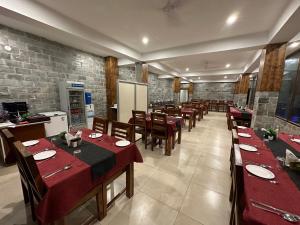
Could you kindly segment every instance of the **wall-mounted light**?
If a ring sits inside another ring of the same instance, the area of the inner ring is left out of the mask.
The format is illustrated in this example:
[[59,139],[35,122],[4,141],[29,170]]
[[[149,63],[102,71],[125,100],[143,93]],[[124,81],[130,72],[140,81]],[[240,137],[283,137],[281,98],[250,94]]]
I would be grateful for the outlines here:
[[11,46],[7,45],[5,45],[4,48],[6,51],[11,51],[12,50]]

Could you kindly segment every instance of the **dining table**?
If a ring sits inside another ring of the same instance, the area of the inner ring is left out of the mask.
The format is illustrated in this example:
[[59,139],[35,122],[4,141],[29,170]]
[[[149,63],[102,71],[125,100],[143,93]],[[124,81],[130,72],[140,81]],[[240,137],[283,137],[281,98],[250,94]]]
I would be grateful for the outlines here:
[[254,112],[250,109],[241,109],[231,106],[233,107],[229,107],[229,117],[233,115],[235,122],[236,120],[239,125],[242,125],[250,127],[253,113]]
[[[109,180],[115,179],[116,174],[120,174],[120,170],[126,172],[126,180],[130,178],[129,187],[126,182],[126,196],[130,198],[133,194],[133,166],[134,162],[142,163],[143,159],[136,145],[132,143],[124,147],[117,147],[115,143],[121,139],[104,134],[98,138],[92,138],[91,134],[96,131],[88,129],[82,129],[82,142],[77,148],[68,147],[64,140],[57,136],[39,139],[37,144],[26,148],[33,154],[49,149],[56,151],[56,156],[42,161],[36,161],[39,172],[42,177],[43,181],[47,188],[47,193],[43,196],[36,209],[36,214],[39,221],[43,224],[51,223],[60,219],[69,214],[71,209],[88,193],[96,187],[104,183]],[[70,169],[61,172],[49,177],[45,176],[50,173],[66,166],[71,165]],[[103,216],[106,216],[106,206],[107,202],[103,202],[105,210]],[[77,154],[74,153],[77,149]]]
[[193,108],[181,108],[181,113],[184,119],[185,118],[189,118],[189,121],[188,130],[190,132],[193,126],[194,128],[196,125],[196,115],[198,114],[198,110]]
[[[282,218],[283,214],[279,215],[263,210],[256,205],[256,203],[265,204],[295,214],[300,215],[300,209],[299,205],[300,197],[300,171],[295,171],[285,165],[282,161],[284,159],[287,148],[291,151],[298,157],[300,157],[300,144],[293,141],[293,138],[300,138],[300,136],[294,136],[284,133],[280,133],[277,139],[271,141],[264,139],[264,135],[262,131],[244,127],[241,127],[237,129],[239,137],[240,151],[243,164],[243,192],[243,201],[244,205],[243,218],[243,224],[250,225],[289,225],[291,223]],[[248,165],[257,165],[267,169],[275,175],[275,178],[271,179],[264,179],[249,173],[246,167]],[[256,148],[256,151],[251,151],[243,150],[241,144],[250,145]],[[242,137],[242,133],[250,134],[250,137]],[[298,221],[293,224],[300,224]]]
[[[183,118],[179,116],[167,116],[167,130],[168,136],[167,145],[167,149],[165,153],[165,155],[166,155],[170,156],[171,154],[172,143],[176,142],[175,137],[176,139],[176,133],[178,133],[177,143],[180,144],[181,144],[182,129],[183,123]],[[151,131],[151,114],[149,113],[150,114],[146,114],[146,126],[147,130]],[[130,118],[128,123],[132,124],[133,122],[133,118]]]

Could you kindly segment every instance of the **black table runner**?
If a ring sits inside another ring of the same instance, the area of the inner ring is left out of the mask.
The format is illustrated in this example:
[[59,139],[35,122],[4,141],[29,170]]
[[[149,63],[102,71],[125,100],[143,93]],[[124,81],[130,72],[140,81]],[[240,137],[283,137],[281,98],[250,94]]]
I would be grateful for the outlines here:
[[242,119],[244,119],[251,120],[252,116],[253,115],[249,112],[245,110],[237,109],[240,111]]
[[[270,142],[265,142],[268,147],[270,148],[272,152],[275,157],[281,157],[285,158],[286,149],[288,149],[292,152],[299,158],[300,158],[300,153],[291,146],[282,140],[280,139],[276,139],[278,140],[268,141]],[[283,168],[288,174],[291,179],[295,184],[298,188],[300,191],[300,172],[298,171],[291,170],[291,169],[285,166],[283,166]],[[259,130],[260,131],[255,131],[256,135],[262,140],[264,139],[264,132]]]
[[103,175],[110,170],[116,165],[116,157],[114,152],[108,150],[89,142],[82,140],[81,145],[75,148],[71,147],[68,147],[67,143],[59,137],[54,137],[55,139],[54,141],[52,136],[47,139],[51,140],[52,139],[55,145],[60,148],[73,155],[73,151],[80,149],[81,151],[82,152],[76,155],[77,158],[91,166],[92,175],[93,179]]

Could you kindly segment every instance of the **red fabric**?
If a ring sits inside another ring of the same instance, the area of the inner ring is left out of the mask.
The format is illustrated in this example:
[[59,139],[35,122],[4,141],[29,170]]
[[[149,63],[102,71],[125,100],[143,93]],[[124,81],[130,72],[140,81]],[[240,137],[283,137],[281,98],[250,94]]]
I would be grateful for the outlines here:
[[296,138],[296,139],[300,139],[300,135],[291,135],[284,133],[280,133],[279,138],[291,146],[296,150],[300,152],[300,144],[295,142],[291,141],[291,139]]
[[[272,213],[266,212],[251,205],[250,199],[256,200],[293,213],[300,215],[299,198],[300,200],[300,192],[297,187],[289,177],[287,173],[281,167],[271,151],[264,143],[254,132],[251,128],[246,129],[238,129],[238,132],[248,133],[253,136],[249,138],[238,137],[241,144],[248,144],[257,147],[260,154],[258,154],[241,150],[241,154],[244,165],[251,164],[245,161],[251,161],[257,163],[266,164],[272,166],[270,170],[274,173],[279,184],[273,184],[266,180],[253,176],[249,176],[244,166],[244,190],[245,208],[243,214],[244,224],[251,225],[289,225],[290,223],[280,218],[279,216]],[[297,149],[300,150],[299,145]]]
[[[92,189],[113,175],[128,164],[134,162],[143,162],[142,157],[136,145],[133,143],[126,147],[120,148],[114,144],[118,139],[107,135],[103,135],[102,140],[88,138],[88,136],[92,131],[87,129],[83,129],[83,134],[82,136],[83,140],[91,142],[115,153],[116,155],[116,166],[105,175],[95,180],[92,179],[91,168],[89,165],[80,160],[63,150],[58,148],[55,149],[57,153],[55,158],[54,158],[37,165],[41,175],[51,172],[63,167],[65,164],[72,163],[72,168],[44,180],[47,187],[47,192],[38,206],[36,211],[38,219],[44,224],[54,221],[68,214],[70,209],[72,209],[74,205]],[[40,151],[46,148],[51,149],[51,143],[46,139],[40,139],[40,143],[27,149],[32,153]]]
[[187,114],[191,116],[193,116],[196,110],[197,109],[187,108],[181,108],[181,113],[183,114]]
[[241,118],[242,117],[242,113],[241,113],[239,109],[238,111],[238,109],[234,107],[230,107],[230,112],[231,116],[233,116],[235,118]]
[[[173,135],[176,131],[177,130],[176,123],[179,119],[180,120],[182,125],[183,121],[182,118],[178,118],[171,116],[167,116],[168,135],[169,136]],[[148,130],[151,130],[151,118],[150,114],[147,114],[146,117],[146,125]],[[132,124],[133,122],[133,118],[130,118],[128,123]]]

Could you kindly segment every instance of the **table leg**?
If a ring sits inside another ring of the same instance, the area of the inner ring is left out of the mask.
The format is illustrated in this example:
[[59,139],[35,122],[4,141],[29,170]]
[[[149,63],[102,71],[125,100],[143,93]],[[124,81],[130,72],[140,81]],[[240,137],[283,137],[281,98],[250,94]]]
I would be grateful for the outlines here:
[[199,109],[198,114],[198,121],[202,120],[201,119],[201,110],[199,108],[198,111]]
[[167,139],[166,138],[166,142],[165,155],[170,156],[171,156],[172,141],[172,135],[169,135]]
[[196,113],[194,113],[192,119],[193,117],[193,127],[197,126],[196,125]]
[[190,132],[192,128],[192,119],[193,119],[191,115],[189,118],[189,124],[188,131]]
[[107,194],[106,185],[102,184],[99,191],[96,196],[97,205],[98,215],[98,219],[99,221],[103,219],[107,214]]
[[135,164],[131,163],[127,166],[126,173],[126,195],[129,199],[130,198],[134,195],[134,165]]
[[181,144],[181,135],[182,131],[182,127],[180,124],[180,127],[178,129],[178,144]]

